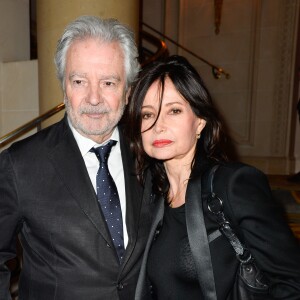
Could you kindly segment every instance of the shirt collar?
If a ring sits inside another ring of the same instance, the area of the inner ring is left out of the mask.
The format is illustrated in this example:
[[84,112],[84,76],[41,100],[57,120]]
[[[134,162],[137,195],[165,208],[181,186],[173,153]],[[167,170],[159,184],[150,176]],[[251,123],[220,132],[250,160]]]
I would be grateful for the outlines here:
[[119,131],[117,125],[115,128],[112,133],[111,137],[107,140],[100,144],[96,143],[92,140],[80,134],[72,125],[68,117],[68,123],[76,141],[81,152],[82,156],[84,156],[89,152],[91,148],[96,147],[100,147],[98,146],[105,145],[110,140],[114,140],[118,142],[119,142]]

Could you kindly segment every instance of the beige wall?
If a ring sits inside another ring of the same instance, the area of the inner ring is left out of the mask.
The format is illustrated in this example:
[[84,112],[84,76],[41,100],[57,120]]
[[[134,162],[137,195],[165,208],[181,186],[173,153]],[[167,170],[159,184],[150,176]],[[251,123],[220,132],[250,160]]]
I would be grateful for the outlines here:
[[[257,166],[267,173],[293,173],[300,169],[300,157],[299,124],[291,121],[295,116],[295,99],[293,99],[293,87],[296,41],[299,19],[300,0],[233,0],[223,1],[222,15],[220,32],[217,36],[214,31],[214,1],[208,0],[143,0],[143,21],[156,28],[211,62],[224,68],[232,76],[228,81],[224,78],[218,80],[214,79],[208,66],[167,42],[172,53],[179,53],[187,56],[203,76],[217,105],[222,113],[236,143],[236,147],[242,160]],[[38,73],[38,61],[29,62],[29,0],[0,0],[0,127],[1,136],[37,115]],[[56,98],[52,100],[59,102]]]
[[[211,68],[202,62],[181,50],[173,49],[173,53],[178,53],[186,56],[202,75],[211,93],[216,104],[224,117],[241,160],[255,165],[268,173],[294,173],[294,159],[290,154],[292,117],[294,105],[293,92],[293,84],[295,61],[295,56],[300,0],[237,0],[223,1],[220,31],[219,35],[215,35],[214,12],[214,1],[208,0],[167,0],[163,1],[155,0],[144,0],[143,13],[143,21],[161,31],[184,46],[211,62],[225,69],[231,76],[228,81],[224,78],[217,80],[212,76]],[[177,11],[174,6],[178,7]]]
[[[63,98],[59,83],[56,78],[53,60],[56,43],[66,24],[83,14],[89,14],[104,17],[114,17],[131,27],[137,34],[138,30],[138,0],[117,0],[113,1],[91,0],[83,1],[37,0],[33,8],[36,12],[37,18],[38,51],[39,61],[28,61],[30,57],[30,31],[29,0],[0,0],[0,116],[0,137],[15,129],[35,117],[61,103]],[[47,125],[62,117],[63,112],[51,119]]]
[[58,40],[67,24],[81,15],[95,15],[104,18],[116,18],[129,26],[137,33],[138,31],[138,0],[116,0],[112,1],[94,0],[74,0],[70,1],[52,0],[37,0],[36,4],[37,16],[37,28],[39,71],[39,85],[40,111],[43,113],[64,101],[60,86],[56,78],[55,67],[53,62],[54,54]]
[[38,115],[38,95],[37,72],[37,61],[29,61],[30,55],[29,0],[0,0],[0,57],[0,137],[19,126],[27,122]]
[[29,18],[29,0],[0,0],[0,46],[0,62],[20,61],[24,60],[28,60],[30,57],[30,41]]
[[33,119],[39,115],[38,92],[38,67],[36,59],[30,61],[14,62],[6,63],[2,63],[0,68],[2,72],[1,81],[1,128],[0,137]]

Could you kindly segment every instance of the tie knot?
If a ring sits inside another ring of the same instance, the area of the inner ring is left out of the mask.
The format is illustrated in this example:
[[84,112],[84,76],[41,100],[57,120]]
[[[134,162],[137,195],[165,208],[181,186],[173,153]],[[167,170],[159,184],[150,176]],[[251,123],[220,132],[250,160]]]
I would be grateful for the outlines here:
[[90,151],[95,153],[97,157],[101,164],[102,163],[107,162],[111,149],[117,142],[113,140],[110,140],[107,144],[96,148],[92,148]]

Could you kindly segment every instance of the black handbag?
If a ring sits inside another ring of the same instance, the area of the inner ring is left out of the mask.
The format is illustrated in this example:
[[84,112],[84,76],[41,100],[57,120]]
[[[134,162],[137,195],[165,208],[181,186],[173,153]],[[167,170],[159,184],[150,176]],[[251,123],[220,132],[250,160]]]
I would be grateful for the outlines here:
[[236,256],[239,261],[239,265],[234,286],[227,300],[269,300],[274,299],[270,294],[269,282],[265,276],[260,270],[250,252],[241,242],[231,226],[229,221],[224,214],[223,207],[223,200],[215,194],[213,184],[214,176],[219,166],[220,165],[215,165],[211,170],[209,175],[208,182],[210,186],[210,195],[208,199],[208,208],[214,217],[214,218],[219,225],[219,230],[228,240],[236,253]]

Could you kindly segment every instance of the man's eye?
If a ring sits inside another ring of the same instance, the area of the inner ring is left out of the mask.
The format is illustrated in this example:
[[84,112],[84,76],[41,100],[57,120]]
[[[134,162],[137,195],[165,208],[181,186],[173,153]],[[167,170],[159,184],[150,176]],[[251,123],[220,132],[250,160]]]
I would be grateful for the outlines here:
[[115,84],[112,82],[106,81],[108,82],[104,82],[104,85],[107,86],[112,86]]
[[74,85],[80,85],[84,82],[81,80],[75,80],[73,81]]

